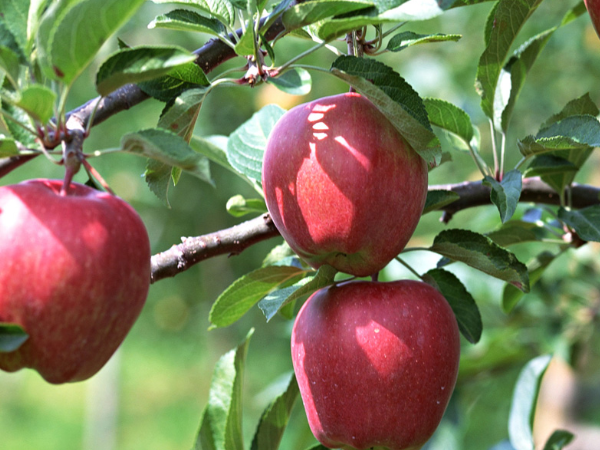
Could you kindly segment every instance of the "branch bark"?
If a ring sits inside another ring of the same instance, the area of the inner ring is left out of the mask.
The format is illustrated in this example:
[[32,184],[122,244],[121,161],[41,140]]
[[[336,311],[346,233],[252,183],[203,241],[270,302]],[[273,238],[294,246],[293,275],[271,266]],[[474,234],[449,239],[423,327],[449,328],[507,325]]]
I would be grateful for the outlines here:
[[[152,257],[152,283],[168,277],[172,277],[190,268],[197,263],[206,259],[225,254],[237,255],[250,246],[260,242],[280,235],[268,214],[260,216],[230,228],[202,236],[190,238],[182,238],[182,243]],[[444,212],[442,219],[446,224],[455,213],[469,208],[490,204],[490,188],[477,181],[443,185],[431,185],[429,190],[445,190],[457,193],[461,198],[439,210]],[[523,179],[523,188],[519,202],[559,205],[560,201],[558,194],[538,178]],[[585,185],[573,184],[572,189],[573,207],[580,208],[600,204],[600,188]]]

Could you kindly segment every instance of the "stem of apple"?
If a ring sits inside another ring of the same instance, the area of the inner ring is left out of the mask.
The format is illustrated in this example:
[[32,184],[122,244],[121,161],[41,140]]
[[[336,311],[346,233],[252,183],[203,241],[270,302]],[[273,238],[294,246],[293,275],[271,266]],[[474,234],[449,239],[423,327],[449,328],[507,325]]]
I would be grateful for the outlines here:
[[413,274],[418,278],[422,280],[422,276],[413,268],[407,263],[399,257],[394,258],[399,262]]

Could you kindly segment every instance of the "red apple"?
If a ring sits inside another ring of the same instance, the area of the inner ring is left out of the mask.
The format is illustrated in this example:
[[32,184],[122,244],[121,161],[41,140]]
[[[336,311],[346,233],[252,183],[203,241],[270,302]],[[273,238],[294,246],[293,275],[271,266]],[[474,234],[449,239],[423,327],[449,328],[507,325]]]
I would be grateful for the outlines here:
[[347,282],[317,291],[301,308],[292,331],[292,360],[310,427],[316,438],[328,448],[363,449],[382,447],[392,450],[417,450],[429,439],[439,424],[454,388],[457,376],[460,352],[459,331],[455,317],[448,303],[436,289],[422,282],[404,280],[386,283],[359,281]]
[[66,196],[60,196],[62,180],[31,180],[22,183],[0,188],[0,311],[0,322],[20,324],[29,335],[28,340],[14,352],[0,353],[0,369],[12,372],[25,367],[35,368],[49,383],[81,381],[92,376],[105,364],[121,343],[137,318],[145,302],[150,283],[150,249],[148,236],[142,220],[129,205],[119,198],[72,182]]
[[355,93],[347,93],[317,100],[291,109],[278,122],[270,135],[264,157],[262,179],[267,206],[275,225],[293,250],[315,268],[327,263],[340,271],[359,276],[373,275],[387,265],[405,246],[414,232],[421,215],[427,193],[428,176],[426,163],[409,145],[385,116],[367,98]]
[[597,33],[600,35],[600,0],[584,0],[587,9],[591,18],[592,23],[595,28]]

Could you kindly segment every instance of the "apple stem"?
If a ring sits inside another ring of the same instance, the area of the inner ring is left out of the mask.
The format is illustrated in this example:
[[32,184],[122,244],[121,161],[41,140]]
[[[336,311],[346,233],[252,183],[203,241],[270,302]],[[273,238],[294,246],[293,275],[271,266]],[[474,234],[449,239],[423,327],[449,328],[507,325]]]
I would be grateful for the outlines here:
[[377,272],[371,275],[371,279],[373,282],[377,282],[378,281],[379,273],[380,272]]

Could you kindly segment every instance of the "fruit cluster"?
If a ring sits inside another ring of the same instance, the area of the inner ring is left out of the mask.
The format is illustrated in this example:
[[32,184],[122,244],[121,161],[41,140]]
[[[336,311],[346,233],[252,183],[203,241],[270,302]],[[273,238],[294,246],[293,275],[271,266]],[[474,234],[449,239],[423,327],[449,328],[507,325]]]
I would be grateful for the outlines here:
[[[359,449],[382,447],[392,450],[419,449],[435,431],[447,406],[456,381],[460,348],[458,325],[449,304],[435,288],[422,282],[403,280],[394,282],[350,281],[319,290],[308,299],[299,312],[292,333],[292,360],[311,430],[320,443],[330,448]],[[338,270],[358,277],[373,276],[387,265],[407,244],[419,221],[427,194],[428,173],[426,163],[410,146],[386,117],[365,97],[354,92],[325,98],[293,108],[280,119],[270,136],[264,158],[262,180],[267,206],[275,225],[293,250],[314,268],[327,264]]]
[[121,343],[137,318],[145,302],[150,282],[150,247],[147,232],[139,216],[127,203],[117,197],[77,183],[70,183],[65,193],[60,193],[64,182],[56,180],[31,180],[22,183],[0,188],[0,294],[0,322],[20,325],[28,335],[27,340],[14,351],[0,352],[0,369],[12,372],[27,367],[36,369],[48,382],[57,384],[84,380],[92,376],[105,364]]

